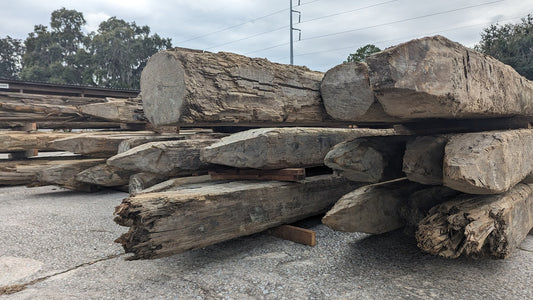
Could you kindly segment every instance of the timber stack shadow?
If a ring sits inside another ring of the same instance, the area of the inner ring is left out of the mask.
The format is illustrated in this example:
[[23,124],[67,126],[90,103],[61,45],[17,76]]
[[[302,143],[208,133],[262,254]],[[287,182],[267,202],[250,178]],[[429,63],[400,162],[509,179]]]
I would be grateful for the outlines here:
[[[266,230],[314,245],[314,236],[308,239],[309,231],[285,225],[313,216],[324,215],[321,222],[334,230],[380,234],[400,229],[414,238],[422,251],[447,258],[468,257],[508,258],[533,228],[533,131],[533,83],[499,61],[440,36],[433,36],[406,42],[372,55],[363,63],[356,62],[341,64],[324,73],[226,52],[214,53],[181,48],[162,51],[151,57],[141,75],[141,89],[139,97],[95,98],[74,96],[32,95],[0,91],[0,120],[4,150],[12,158],[1,162],[0,183],[34,185],[53,184],[72,189],[89,191],[103,187],[122,188],[130,193],[115,209],[115,222],[130,229],[117,239],[132,259],[152,259],[176,254]],[[66,151],[70,157],[30,157],[37,152]],[[68,122],[71,129],[92,129],[80,132],[58,132],[38,129],[55,129]]]

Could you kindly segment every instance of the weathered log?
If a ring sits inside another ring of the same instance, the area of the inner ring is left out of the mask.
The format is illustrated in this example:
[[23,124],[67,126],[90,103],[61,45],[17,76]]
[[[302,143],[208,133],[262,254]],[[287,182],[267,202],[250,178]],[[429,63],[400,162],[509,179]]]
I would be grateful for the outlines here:
[[40,104],[45,104],[61,106],[68,106],[73,107],[95,103],[99,103],[108,101],[104,98],[88,97],[68,96],[46,95],[40,94],[36,94],[24,93],[24,94],[13,92],[0,92],[0,108],[2,103],[17,103],[23,105],[34,106]]
[[333,146],[341,142],[363,136],[380,135],[388,135],[393,134],[393,130],[360,129],[307,128],[260,128],[237,133],[224,138],[210,146],[204,148],[201,152],[201,159],[205,162],[241,168],[274,169],[300,167],[319,166],[324,164],[324,157]]
[[[140,173],[136,173],[130,176],[128,183],[128,188],[130,195],[136,194],[146,189],[164,181],[168,179],[168,176],[153,173],[144,172]],[[133,171],[128,171],[131,172]]]
[[415,236],[416,231],[421,220],[427,216],[432,208],[461,194],[461,192],[442,186],[430,186],[417,191],[411,194],[405,203],[400,206],[399,214],[405,221],[404,233],[410,236]]
[[78,134],[66,138],[53,140],[50,144],[54,149],[57,149],[85,155],[108,157],[117,153],[119,145],[122,141],[138,137],[150,137],[159,136],[159,134],[148,131],[129,132],[91,132]]
[[415,138],[407,143],[405,153],[403,159],[403,172],[405,173],[409,180],[428,185],[443,185],[443,164],[445,149],[445,147],[451,136],[449,135],[440,135],[438,136],[424,136]]
[[300,183],[292,183],[271,181],[263,182],[234,182],[172,192],[139,194],[125,199],[116,209],[115,223],[130,227],[129,231],[116,240],[123,245],[126,252],[135,254],[131,259],[163,257],[210,245],[234,238],[259,232],[285,223],[289,223],[324,212],[342,195],[354,188],[356,184],[347,182],[329,175],[322,175],[306,179]]
[[43,120],[37,121],[33,119],[29,119],[13,121],[4,121],[0,117],[0,128],[8,128],[10,129],[18,127],[24,126],[29,123],[36,123],[38,129],[110,129],[121,128],[121,123],[99,121],[101,122],[94,121],[90,121],[62,120],[58,121],[48,120]]
[[135,173],[133,171],[118,169],[103,163],[90,168],[84,170],[79,173],[75,177],[75,179],[80,182],[96,185],[108,187],[113,187],[127,185],[130,180],[130,176]]
[[146,122],[141,104],[124,99],[110,99],[110,101],[106,102],[83,105],[78,108],[79,112],[86,115],[103,119],[109,121],[128,123],[146,123]]
[[72,157],[59,157],[47,158],[35,157],[33,158],[18,160],[0,160],[0,185],[30,185],[35,183],[37,174],[40,170],[54,165],[61,161],[68,160],[72,160]]
[[58,139],[76,136],[77,134],[73,133],[55,132],[23,132],[5,131],[0,133],[0,152],[13,152],[30,150],[34,149],[43,150],[61,150],[55,147],[51,142]]
[[144,144],[114,156],[107,160],[107,164],[118,168],[140,172],[146,172],[158,174],[169,177],[173,176],[184,175],[206,170],[207,164],[200,161],[200,149],[212,144],[217,141],[212,139],[210,140],[180,140],[174,141],[152,142]]
[[357,62],[347,62],[339,65],[331,69],[326,72],[320,86],[321,95],[327,112],[331,117],[337,120],[358,122],[377,122],[379,123],[399,121],[399,119],[386,114],[381,106],[375,97],[374,92],[370,86],[368,74],[368,68],[365,63]]
[[202,175],[198,176],[190,176],[186,177],[174,178],[164,181],[147,188],[141,190],[135,193],[152,193],[159,192],[176,191],[180,189],[189,188],[194,188],[197,184],[198,187],[207,186],[211,182],[216,182],[216,184],[225,183],[228,181],[221,181],[219,180],[215,181],[211,179],[211,176],[207,175]]
[[511,116],[533,116],[533,83],[517,73],[513,68],[489,56],[480,53],[440,36],[433,36],[407,42],[372,55],[365,60],[369,68],[370,83],[387,114],[404,119],[417,118],[485,118]]
[[483,132],[462,134],[451,137],[445,148],[445,153],[443,165],[443,184],[449,187],[466,193],[477,194],[495,194],[505,192],[521,181],[528,175],[533,172],[533,153],[530,148],[533,143],[533,130],[529,129],[518,130]]
[[430,210],[430,214],[420,222],[416,237],[420,248],[426,252],[448,258],[456,258],[460,256],[503,258],[509,257],[513,251],[524,239],[533,226],[533,185],[520,183],[507,192],[499,195],[462,195],[455,199],[444,203]]
[[353,181],[366,182],[377,182],[389,180],[395,178],[403,177],[402,168],[402,161],[406,143],[409,138],[404,136],[390,136],[386,137],[365,137],[341,143],[332,148],[327,154],[324,160],[325,165],[333,169],[339,175]]
[[30,186],[55,185],[70,189],[91,192],[98,188],[94,185],[80,182],[76,180],[76,175],[84,170],[100,164],[105,163],[105,159],[82,159],[80,160],[67,160],[61,161],[39,171],[36,176],[36,182]]
[[146,117],[153,125],[184,125],[188,124],[205,125],[251,125],[255,126],[288,125],[322,125],[336,123],[325,112],[319,90],[323,73],[312,71],[304,67],[273,63],[265,59],[251,58],[231,53],[222,52],[216,53],[179,48],[158,52],[149,59],[141,75],[141,96]]
[[203,132],[201,131],[197,132],[193,130],[185,130],[178,133],[161,133],[157,135],[143,136],[132,138],[121,142],[118,147],[118,153],[124,152],[133,148],[149,142],[166,141],[178,140],[189,139],[219,139],[228,135],[223,133]]
[[341,197],[333,207],[322,219],[322,223],[335,230],[349,232],[362,232],[372,234],[379,234],[395,230],[404,227],[405,221],[400,214],[400,207],[405,204],[410,194],[422,188],[423,186],[409,181],[403,178],[386,182],[364,186],[357,189]]

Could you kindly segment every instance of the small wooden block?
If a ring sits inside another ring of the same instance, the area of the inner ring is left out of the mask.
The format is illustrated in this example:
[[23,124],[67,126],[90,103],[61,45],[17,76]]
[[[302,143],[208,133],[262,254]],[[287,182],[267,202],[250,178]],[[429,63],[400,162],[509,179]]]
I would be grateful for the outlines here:
[[226,169],[214,171],[209,171],[209,175],[210,175],[212,179],[221,180],[267,180],[290,181],[299,181],[305,179],[305,168],[285,168],[287,169],[269,170],[247,169]]
[[294,226],[290,225],[282,225],[277,227],[270,230],[270,234],[276,237],[298,243],[310,246],[316,246],[316,235],[315,231]]

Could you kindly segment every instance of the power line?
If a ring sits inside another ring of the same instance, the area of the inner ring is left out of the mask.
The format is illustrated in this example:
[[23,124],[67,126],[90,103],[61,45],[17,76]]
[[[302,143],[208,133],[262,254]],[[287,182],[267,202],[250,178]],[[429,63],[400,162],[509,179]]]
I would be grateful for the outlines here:
[[433,16],[445,14],[449,13],[468,9],[482,6],[492,4],[499,2],[506,1],[504,0],[495,0],[497,1],[488,2],[480,4],[468,6],[460,8],[439,12],[420,16],[390,22],[369,26],[357,28],[355,29],[338,32],[322,35],[315,36],[303,39],[304,40],[309,40],[338,35],[349,33],[362,30],[374,28],[382,26],[390,25],[418,19],[425,18]]
[[[208,36],[222,32],[235,28],[263,19],[267,18],[272,16],[286,11],[286,9],[281,9],[283,10],[278,10],[273,12],[266,15],[261,16],[245,22],[227,27],[226,27],[222,29],[205,34],[201,35],[178,42],[178,44],[180,44],[191,41],[195,40]],[[300,6],[301,6],[313,3],[322,0],[314,0],[312,1],[306,2],[301,4]]]
[[266,34],[281,30],[282,29],[284,29],[288,27],[287,25],[283,25],[283,26],[267,31],[259,33],[249,36],[235,40],[234,40],[220,44],[219,44],[205,48],[207,50],[223,46],[234,43],[252,38]]
[[[495,1],[465,7],[444,11],[425,15],[389,22],[370,26],[362,27],[355,29],[323,35],[307,38],[301,39],[304,41],[326,37],[348,33],[368,29],[375,28],[388,25],[396,24],[418,19],[424,18],[432,16],[445,14],[449,13],[482,6],[504,1],[506,0],[499,0]],[[254,53],[275,48],[289,44],[290,43],[284,43],[273,46],[260,49],[249,52],[247,53]]]
[[305,23],[321,19],[323,19],[331,17],[340,15],[354,12],[366,9],[375,7],[394,2],[399,1],[397,0],[390,0],[388,1],[387,1],[371,5],[354,9],[352,10],[344,11],[328,15],[311,19],[307,20],[305,20],[302,22],[300,23]]
[[[436,34],[455,30],[483,25],[489,25],[496,24],[500,22],[508,21],[523,18],[523,16],[516,17],[505,19],[499,20],[495,22],[490,22],[480,23],[462,26],[445,29],[431,32],[422,33],[415,35],[406,36],[390,40],[374,41],[367,42],[367,44],[373,44],[386,43],[395,41],[399,40],[403,40],[416,37]],[[322,53],[342,50],[353,49],[359,46],[363,46],[360,44],[353,46],[324,50],[316,51],[294,55],[297,56],[307,56]],[[283,57],[278,57],[281,58]]]

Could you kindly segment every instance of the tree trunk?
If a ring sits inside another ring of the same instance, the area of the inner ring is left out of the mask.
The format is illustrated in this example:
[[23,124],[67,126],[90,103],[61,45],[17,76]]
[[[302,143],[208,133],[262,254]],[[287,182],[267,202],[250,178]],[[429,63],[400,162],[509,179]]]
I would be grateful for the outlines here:
[[378,135],[388,135],[393,134],[393,130],[355,129],[312,128],[266,128],[254,129],[234,134],[224,138],[210,146],[204,148],[201,152],[201,158],[204,162],[240,168],[273,169],[318,166],[323,165],[325,156],[333,146],[341,142],[363,136]]
[[405,173],[409,180],[423,184],[430,185],[443,185],[443,164],[445,149],[445,147],[451,136],[449,135],[441,135],[439,136],[422,136],[408,142],[406,146],[405,154],[403,158],[403,172]]
[[108,187],[113,187],[127,185],[130,180],[130,176],[134,174],[134,172],[115,168],[103,163],[87,169],[82,171],[76,175],[75,179],[80,182],[96,185]]
[[0,133],[0,152],[13,152],[30,150],[34,149],[43,150],[61,150],[55,147],[51,142],[58,139],[76,136],[78,134],[72,133],[46,132],[21,132],[5,131]]
[[168,177],[189,174],[206,170],[207,164],[200,161],[200,149],[212,144],[217,141],[212,139],[210,140],[182,140],[174,141],[152,142],[144,144],[114,156],[107,160],[107,164],[121,169],[139,172],[145,172],[157,174]]
[[488,118],[510,116],[533,116],[533,83],[517,73],[513,68],[489,56],[479,53],[440,36],[435,36],[410,41],[374,54],[366,59],[369,69],[370,83],[385,111],[389,115],[404,119],[435,118]]
[[353,181],[366,182],[375,183],[405,176],[402,171],[402,161],[408,137],[402,136],[389,136],[387,137],[365,137],[341,143],[332,148],[327,154],[324,160],[325,165],[333,169],[341,176]]
[[374,122],[378,123],[399,121],[399,119],[390,116],[385,113],[375,97],[374,92],[371,88],[368,75],[368,68],[365,63],[357,62],[342,63],[326,72],[320,86],[321,95],[327,112],[331,117],[337,120],[350,121],[357,123]]
[[300,183],[291,183],[271,181],[263,182],[234,182],[172,192],[152,193],[141,194],[125,199],[116,209],[115,223],[130,227],[129,231],[116,240],[122,244],[126,252],[135,254],[131,259],[163,257],[210,245],[230,239],[255,233],[286,223],[291,223],[324,212],[342,195],[356,186],[330,175],[323,175],[306,179]]
[[40,170],[37,174],[36,179],[37,181],[31,186],[55,185],[70,189],[90,192],[96,189],[95,185],[83,183],[76,180],[76,175],[84,170],[100,164],[105,163],[105,159],[83,159],[81,160],[71,160],[59,161],[53,165]]
[[379,234],[395,230],[401,228],[406,224],[400,213],[400,207],[406,202],[409,195],[422,187],[421,185],[403,179],[360,187],[353,191],[343,196],[323,218],[322,221],[325,225],[335,230],[349,232],[360,232],[372,234]]
[[319,87],[324,73],[311,71],[304,67],[276,64],[265,59],[251,58],[227,52],[214,53],[180,48],[158,52],[150,58],[141,75],[141,96],[146,116],[153,125],[230,125],[276,126],[291,125],[322,125],[334,123],[325,111],[320,95]]
[[443,167],[443,181],[446,186],[469,194],[496,194],[505,192],[521,181],[528,175],[533,172],[533,153],[530,148],[533,143],[533,130],[529,129],[518,130],[483,132],[462,134],[451,137],[446,146]]
[[148,131],[126,132],[94,132],[78,134],[62,139],[57,139],[50,143],[52,148],[80,154],[103,157],[111,156],[117,154],[120,143],[129,139],[141,137],[157,137],[161,135]]
[[520,183],[506,193],[498,195],[464,195],[431,209],[430,214],[420,222],[416,237],[420,248],[428,253],[448,258],[456,258],[460,256],[503,258],[509,257],[514,249],[519,246],[533,226],[533,185]]

